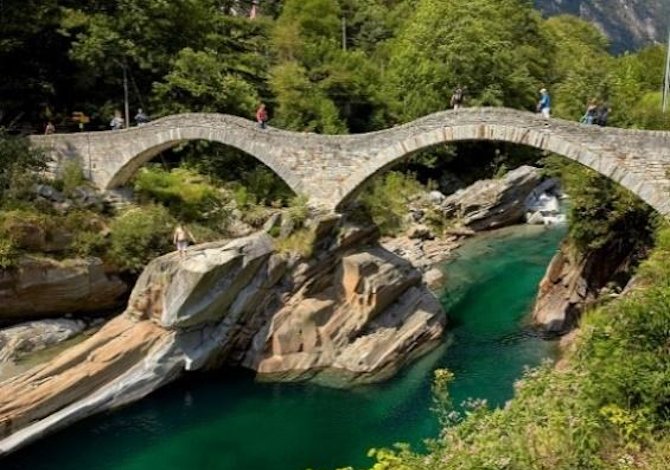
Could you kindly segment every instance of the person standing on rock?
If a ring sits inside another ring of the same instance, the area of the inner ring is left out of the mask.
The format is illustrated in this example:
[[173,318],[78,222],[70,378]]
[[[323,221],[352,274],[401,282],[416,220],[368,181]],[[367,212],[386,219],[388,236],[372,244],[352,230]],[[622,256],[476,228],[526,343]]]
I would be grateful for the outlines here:
[[266,128],[266,124],[268,120],[268,115],[267,110],[265,104],[261,103],[261,104],[256,113],[256,119],[260,128],[264,129]]
[[186,227],[181,224],[178,224],[175,229],[173,236],[173,242],[176,246],[177,250],[179,253],[180,259],[184,259],[185,255],[185,251],[189,244],[189,239],[192,243],[196,243],[195,239],[190,231]]
[[541,97],[540,101],[538,103],[537,107],[537,111],[542,114],[545,119],[550,119],[551,103],[551,99],[547,89],[543,87],[540,91]]

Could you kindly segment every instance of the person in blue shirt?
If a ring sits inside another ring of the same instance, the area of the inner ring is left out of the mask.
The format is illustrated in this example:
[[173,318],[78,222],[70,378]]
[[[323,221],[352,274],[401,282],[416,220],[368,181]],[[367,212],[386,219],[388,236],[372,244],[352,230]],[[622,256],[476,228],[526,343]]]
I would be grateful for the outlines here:
[[549,94],[546,88],[540,89],[541,98],[537,105],[537,109],[546,119],[550,119],[551,103],[551,99]]

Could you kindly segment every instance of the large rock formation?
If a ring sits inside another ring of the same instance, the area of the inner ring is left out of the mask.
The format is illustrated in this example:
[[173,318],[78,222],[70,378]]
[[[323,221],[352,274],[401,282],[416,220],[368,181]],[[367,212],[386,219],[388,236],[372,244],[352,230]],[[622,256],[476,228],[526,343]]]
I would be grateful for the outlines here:
[[525,202],[528,197],[540,183],[542,178],[540,171],[536,168],[528,166],[522,166],[510,172],[500,179],[482,180],[453,194],[440,203],[440,209],[445,217],[458,220],[461,224],[475,231],[487,230],[499,228],[519,222],[524,218],[526,210]]
[[375,231],[348,226],[333,227],[333,218],[326,218],[324,223],[313,224],[318,246],[316,254],[307,261],[275,254],[272,238],[263,232],[229,242],[217,242],[190,248],[184,261],[174,253],[155,260],[145,269],[132,293],[126,311],[88,339],[46,363],[0,384],[0,454],[7,453],[45,434],[89,415],[137,400],[185,372],[223,363],[251,366],[266,377],[300,379],[315,378],[333,384],[370,381],[385,378],[411,358],[427,350],[443,332],[445,318],[440,306],[421,282],[421,275],[408,263],[380,248],[356,248],[375,238]]
[[0,270],[0,322],[32,319],[50,316],[61,316],[67,313],[105,310],[117,306],[127,290],[127,286],[115,275],[106,274],[100,259],[91,257],[86,259],[72,259],[61,261],[39,257],[25,256],[16,269]]
[[174,351],[173,333],[150,321],[134,321],[127,316],[120,316],[110,322],[91,338],[57,356],[54,360],[0,384],[0,455],[11,451],[46,434],[94,413],[138,399],[175,377],[183,367]]
[[315,265],[309,281],[290,297],[254,341],[255,345],[245,359],[244,364],[255,369],[265,377],[276,380],[292,380],[310,377],[331,385],[366,382],[387,378],[411,358],[429,348],[442,333],[446,319],[439,303],[421,284],[421,274],[406,261],[378,247],[347,255],[337,260],[334,266],[324,270]]
[[562,251],[555,255],[547,269],[546,273],[540,284],[538,293],[532,316],[532,322],[548,333],[563,333],[575,326],[586,303],[594,300],[596,292],[589,292],[587,281],[583,278],[584,262],[574,263],[566,253]]
[[611,246],[592,251],[585,255],[579,253],[568,243],[564,243],[552,260],[540,285],[532,316],[533,323],[544,331],[553,334],[562,334],[568,332],[576,326],[581,315],[587,306],[597,300],[604,290],[611,289],[619,292],[630,279],[631,271],[637,260],[636,253],[621,253]]

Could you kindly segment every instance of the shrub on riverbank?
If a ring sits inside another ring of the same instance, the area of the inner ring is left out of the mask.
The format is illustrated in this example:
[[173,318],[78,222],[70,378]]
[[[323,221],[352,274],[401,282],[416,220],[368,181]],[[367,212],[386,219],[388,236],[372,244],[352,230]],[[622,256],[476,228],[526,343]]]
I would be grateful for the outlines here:
[[416,198],[425,189],[411,173],[389,172],[381,177],[375,178],[359,197],[360,202],[373,221],[379,228],[382,235],[391,236],[396,235],[405,228],[405,218],[408,208],[408,203]]
[[[491,410],[479,403],[470,404],[463,413],[450,415],[453,426],[444,428],[440,437],[430,442],[428,455],[418,454],[406,446],[370,452],[378,460],[373,469],[401,470],[428,469],[478,469],[633,469],[666,470],[670,460],[670,293],[670,228],[658,232],[656,247],[652,255],[640,268],[640,280],[648,286],[616,302],[612,302],[587,314],[573,349],[557,369],[550,364],[528,371],[516,387],[516,396],[503,409]],[[437,402],[449,403],[443,395]]]
[[137,273],[152,259],[165,253],[172,249],[172,234],[176,221],[165,207],[153,204],[148,206],[133,207],[114,219],[110,225],[111,234],[109,255],[112,262],[123,270]]
[[177,168],[167,171],[155,165],[143,168],[137,173],[134,179],[134,189],[139,199],[163,204],[175,218],[187,221],[207,221],[216,223],[224,219],[222,207],[227,201],[221,190],[195,171],[182,168]]
[[552,156],[543,160],[545,170],[549,175],[560,177],[564,189],[570,197],[568,213],[570,222],[569,239],[581,254],[608,246],[615,246],[619,252],[643,252],[650,243],[659,217],[645,202],[628,190],[590,169],[562,157]]

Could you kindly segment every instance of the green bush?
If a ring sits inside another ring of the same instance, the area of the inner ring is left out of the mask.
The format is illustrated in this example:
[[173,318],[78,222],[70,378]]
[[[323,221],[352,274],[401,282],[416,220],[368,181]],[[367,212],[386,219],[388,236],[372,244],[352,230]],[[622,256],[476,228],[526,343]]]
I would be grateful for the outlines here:
[[266,204],[276,201],[287,202],[294,194],[282,179],[275,173],[267,167],[259,166],[244,174],[240,184],[246,187],[249,193],[253,195],[256,202]]
[[91,256],[104,257],[110,245],[110,241],[104,233],[88,231],[83,231],[76,234],[73,248],[76,254],[83,257]]
[[359,200],[374,222],[379,228],[382,235],[394,236],[405,228],[404,218],[407,213],[408,203],[421,193],[424,189],[416,179],[414,174],[405,174],[398,172],[390,172],[382,177],[376,178],[364,191],[359,197]]
[[294,196],[290,201],[289,206],[284,215],[293,223],[294,228],[299,228],[303,226],[310,214],[310,209],[308,204],[309,200],[306,195]]
[[10,239],[15,239],[20,235],[15,233],[16,227],[26,224],[33,225],[39,228],[45,232],[47,232],[59,225],[58,218],[47,214],[38,212],[35,208],[27,205],[10,210],[0,211],[0,235]]
[[139,272],[150,261],[154,258],[170,251],[172,246],[172,233],[176,222],[164,206],[156,205],[148,205],[130,209],[123,213],[113,220],[110,226],[111,232],[111,244],[109,252],[110,260],[122,269],[131,272]]
[[257,204],[253,204],[248,206],[242,210],[242,221],[250,225],[255,228],[261,227],[267,220],[271,213],[270,209],[263,205]]
[[215,241],[219,240],[223,237],[220,232],[212,229],[205,225],[194,223],[188,226],[196,241],[196,243],[203,243]]
[[14,245],[11,239],[4,237],[0,237],[0,268],[5,269],[9,269],[15,267],[17,263],[19,255],[19,252]]
[[39,149],[32,148],[27,138],[8,135],[1,127],[0,129],[0,198],[4,196],[5,191],[14,183],[18,175],[46,170],[48,159],[45,153]]
[[56,186],[62,190],[67,196],[72,196],[77,188],[88,184],[83,171],[82,166],[80,161],[76,159],[68,159],[63,165],[56,180]]
[[134,179],[134,188],[137,194],[143,199],[164,204],[172,214],[179,219],[190,222],[195,221],[208,221],[214,224],[220,223],[224,213],[222,207],[225,201],[221,191],[204,177],[191,170],[179,168],[167,171],[157,166],[150,166],[142,169],[137,173]]
[[316,239],[314,230],[311,230],[306,228],[302,228],[295,231],[285,238],[277,240],[276,243],[277,252],[285,256],[296,254],[300,255],[303,258],[309,258],[313,253]]
[[569,236],[570,240],[580,253],[585,253],[605,247],[616,246],[620,252],[636,252],[644,249],[650,242],[658,217],[651,208],[634,194],[603,176],[579,164],[557,156],[550,156],[542,161],[546,174],[560,177],[565,190],[570,196],[569,213],[570,225]]

